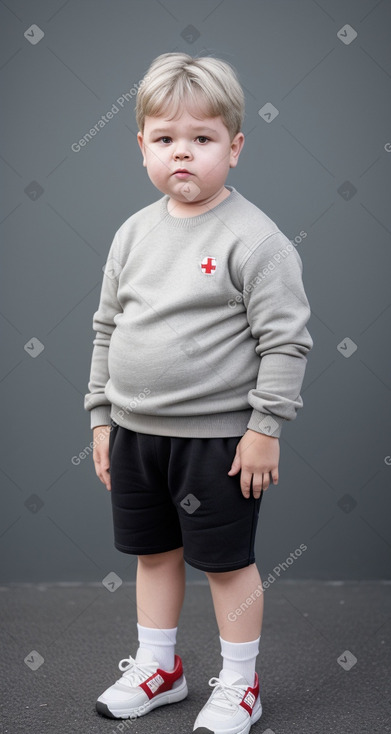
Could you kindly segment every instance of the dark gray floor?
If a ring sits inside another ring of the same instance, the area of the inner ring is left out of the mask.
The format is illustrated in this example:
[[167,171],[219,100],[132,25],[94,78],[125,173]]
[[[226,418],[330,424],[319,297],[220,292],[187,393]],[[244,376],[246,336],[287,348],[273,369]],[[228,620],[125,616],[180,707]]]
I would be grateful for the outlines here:
[[[102,718],[95,711],[95,698],[120,675],[117,665],[120,659],[136,652],[135,586],[124,584],[111,594],[103,585],[72,585],[12,586],[0,588],[2,632],[1,649],[1,721],[3,734],[120,734],[125,731],[134,734],[184,734],[192,731],[194,719],[209,694],[208,679],[219,672],[221,665],[217,631],[208,586],[189,584],[178,634],[177,651],[182,657],[189,688],[189,697],[180,703],[160,708],[136,721],[119,721]],[[265,591],[265,612],[257,669],[260,676],[263,715],[250,734],[310,734],[328,732],[335,734],[359,734],[391,731],[390,650],[391,587],[389,583],[361,583],[286,582],[280,579]],[[36,658],[38,652],[45,660],[38,669],[32,670],[23,660]],[[354,655],[358,661],[347,671],[336,660],[341,656],[345,668]]]

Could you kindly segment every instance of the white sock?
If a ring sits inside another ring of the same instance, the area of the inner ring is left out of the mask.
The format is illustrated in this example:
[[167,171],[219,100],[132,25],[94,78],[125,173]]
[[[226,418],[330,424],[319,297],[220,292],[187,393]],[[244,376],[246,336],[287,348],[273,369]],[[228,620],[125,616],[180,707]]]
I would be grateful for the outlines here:
[[234,643],[223,640],[220,636],[221,654],[223,658],[223,669],[227,669],[232,670],[238,673],[247,680],[250,686],[254,685],[256,658],[258,654],[260,637],[256,640],[242,643]]
[[168,629],[152,628],[143,627],[137,623],[139,647],[148,649],[153,652],[156,659],[163,670],[168,671],[172,671],[174,667],[175,649],[177,628]]

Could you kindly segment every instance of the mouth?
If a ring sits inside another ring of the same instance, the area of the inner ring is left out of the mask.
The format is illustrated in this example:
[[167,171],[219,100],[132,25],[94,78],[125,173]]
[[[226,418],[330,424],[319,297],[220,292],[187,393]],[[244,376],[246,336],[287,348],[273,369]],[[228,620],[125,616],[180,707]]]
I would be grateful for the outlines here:
[[180,168],[182,169],[178,169],[171,175],[183,174],[190,175],[194,175],[186,169]]

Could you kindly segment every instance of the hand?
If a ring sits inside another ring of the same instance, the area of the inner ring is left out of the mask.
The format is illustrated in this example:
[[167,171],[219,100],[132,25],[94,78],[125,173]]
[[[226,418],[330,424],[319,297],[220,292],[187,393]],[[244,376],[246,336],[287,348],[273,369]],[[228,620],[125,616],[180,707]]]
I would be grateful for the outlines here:
[[100,426],[96,426],[93,430],[93,459],[96,473],[99,478],[105,485],[109,492],[111,489],[111,480],[109,472],[110,465],[109,458],[109,440],[111,428],[111,425],[104,425]]
[[262,489],[265,490],[269,487],[271,474],[273,484],[278,484],[279,475],[278,472],[278,464],[280,452],[278,438],[273,437],[248,429],[237,445],[236,449],[236,453],[228,475],[233,476],[241,470],[241,476],[240,483],[243,496],[249,499],[251,492],[251,482],[254,497],[259,498]]

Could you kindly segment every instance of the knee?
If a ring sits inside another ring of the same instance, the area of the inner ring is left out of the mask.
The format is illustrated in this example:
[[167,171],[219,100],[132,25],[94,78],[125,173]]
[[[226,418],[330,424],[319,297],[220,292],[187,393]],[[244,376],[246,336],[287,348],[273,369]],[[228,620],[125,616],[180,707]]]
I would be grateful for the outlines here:
[[253,583],[261,580],[259,574],[259,573],[255,563],[242,568],[223,572],[204,572],[210,584],[217,585],[221,585],[233,583],[240,583],[244,582]]
[[205,572],[205,574],[209,582],[209,583],[218,584],[218,583],[222,584],[226,583],[232,579],[237,573],[236,569],[235,571],[215,572]]
[[174,550],[162,553],[143,555],[138,555],[138,560],[139,564],[146,568],[160,568],[166,566],[180,565],[184,563],[183,556],[183,547]]

